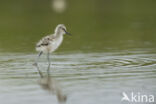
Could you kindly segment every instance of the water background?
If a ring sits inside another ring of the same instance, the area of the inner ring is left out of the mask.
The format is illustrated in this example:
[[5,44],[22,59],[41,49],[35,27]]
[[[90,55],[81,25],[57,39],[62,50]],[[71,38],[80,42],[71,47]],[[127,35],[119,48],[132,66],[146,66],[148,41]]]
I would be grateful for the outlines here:
[[[36,69],[32,64],[37,55],[34,48],[37,41],[45,35],[53,33],[56,25],[62,23],[66,25],[68,31],[72,33],[72,36],[65,36],[64,41],[60,48],[55,53],[51,54],[51,61],[52,65],[51,70],[51,74],[59,83],[63,91],[68,97],[67,104],[127,104],[127,102],[121,102],[122,92],[129,94],[132,92],[150,95],[151,94],[156,96],[156,46],[156,11],[156,2],[152,0],[129,0],[131,1],[125,0],[80,0],[76,1],[70,0],[66,0],[66,9],[61,13],[57,13],[52,7],[52,0],[16,0],[12,1],[6,0],[1,0],[0,3],[0,104],[58,104],[55,95],[49,95],[49,93],[43,90],[38,84],[39,76]],[[47,61],[44,54],[39,61],[42,72],[46,74]]]

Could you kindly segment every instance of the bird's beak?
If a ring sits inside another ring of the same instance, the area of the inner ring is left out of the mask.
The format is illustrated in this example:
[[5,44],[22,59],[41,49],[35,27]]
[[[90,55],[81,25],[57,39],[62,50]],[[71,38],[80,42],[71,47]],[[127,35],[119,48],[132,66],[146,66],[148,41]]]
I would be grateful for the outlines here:
[[72,34],[68,32],[64,29],[65,33],[68,35],[72,35]]
[[65,34],[66,32],[66,34],[71,36],[72,34],[66,31]]

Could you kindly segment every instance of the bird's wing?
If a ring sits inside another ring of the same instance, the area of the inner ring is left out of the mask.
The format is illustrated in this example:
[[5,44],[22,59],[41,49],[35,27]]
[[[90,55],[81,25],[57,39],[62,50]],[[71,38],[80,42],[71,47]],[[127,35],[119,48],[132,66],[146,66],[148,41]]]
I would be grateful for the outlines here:
[[50,44],[50,42],[52,42],[54,38],[52,35],[48,35],[50,36],[43,37],[36,45],[36,47],[46,46]]

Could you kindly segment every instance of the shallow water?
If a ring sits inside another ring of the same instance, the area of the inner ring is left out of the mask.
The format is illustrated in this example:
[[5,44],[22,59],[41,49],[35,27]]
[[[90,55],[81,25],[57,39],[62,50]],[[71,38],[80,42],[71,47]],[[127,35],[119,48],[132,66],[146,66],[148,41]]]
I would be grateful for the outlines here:
[[[114,51],[100,52],[78,52],[56,53],[51,56],[52,63],[51,70],[51,74],[55,79],[61,86],[63,93],[67,94],[67,104],[121,104],[122,92],[131,93],[131,92],[145,94],[151,94],[155,95],[156,89],[156,58],[155,60],[156,55],[153,49],[136,49],[131,50]],[[39,76],[35,68],[32,64],[37,54],[23,53],[0,53],[0,68],[0,100],[2,104],[22,104],[40,104],[57,104],[57,100],[55,95],[51,95],[47,92],[42,89],[38,84]],[[45,55],[40,58],[39,64],[42,72],[46,75],[46,69],[47,65]]]
[[[141,95],[148,94],[156,96],[156,33],[156,8],[154,0],[142,0],[141,2],[137,0],[64,0],[66,8],[62,13],[58,13],[52,6],[52,1],[59,1],[57,0],[17,0],[13,1],[9,0],[0,0],[0,58],[0,104],[57,104],[57,100],[55,95],[53,95],[41,88],[39,84],[40,77],[36,68],[32,65],[37,55],[35,51],[35,43],[44,36],[49,34],[53,34],[56,25],[63,24],[67,27],[67,31],[73,35],[71,36],[64,36],[64,40],[61,46],[51,57],[52,64],[51,69],[51,76],[58,82],[62,89],[63,93],[67,95],[67,104],[120,104],[124,103],[126,104],[129,102],[121,102],[122,92],[124,92],[130,96],[131,92],[138,93]],[[41,58],[39,63],[41,71],[46,74],[47,65],[48,65],[44,54]]]

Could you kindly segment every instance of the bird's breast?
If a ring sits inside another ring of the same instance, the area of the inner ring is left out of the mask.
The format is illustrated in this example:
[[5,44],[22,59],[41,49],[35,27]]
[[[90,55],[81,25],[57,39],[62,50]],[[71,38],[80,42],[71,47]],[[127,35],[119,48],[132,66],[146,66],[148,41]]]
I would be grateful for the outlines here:
[[55,40],[51,42],[51,47],[52,51],[56,50],[61,44],[63,40],[63,36],[58,37],[60,38],[53,39]]

